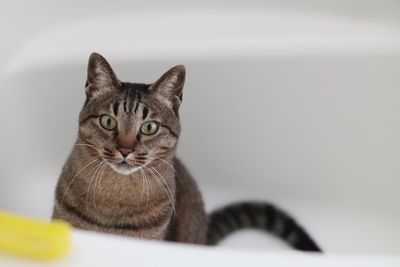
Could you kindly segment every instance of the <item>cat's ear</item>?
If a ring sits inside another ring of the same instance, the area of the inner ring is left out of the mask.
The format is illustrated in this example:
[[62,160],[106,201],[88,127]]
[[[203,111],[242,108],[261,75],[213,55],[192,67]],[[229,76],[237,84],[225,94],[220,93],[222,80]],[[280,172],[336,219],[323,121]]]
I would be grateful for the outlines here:
[[118,79],[111,67],[104,57],[97,53],[92,53],[89,59],[88,65],[87,76],[86,89],[86,93],[89,98],[107,91],[110,90],[121,87],[121,83]]
[[184,65],[179,65],[174,67],[169,70],[159,79],[155,83],[150,86],[149,90],[162,102],[175,111],[177,111],[182,101],[183,94],[182,90],[184,85],[186,72]]

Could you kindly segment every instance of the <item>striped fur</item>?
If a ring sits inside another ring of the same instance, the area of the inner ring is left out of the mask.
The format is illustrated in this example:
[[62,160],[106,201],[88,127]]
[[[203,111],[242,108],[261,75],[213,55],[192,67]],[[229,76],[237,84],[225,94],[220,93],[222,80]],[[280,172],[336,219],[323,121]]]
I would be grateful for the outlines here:
[[245,228],[253,228],[262,229],[275,234],[288,242],[293,247],[299,250],[306,251],[315,251],[320,252],[321,250],[318,246],[295,220],[284,212],[267,203],[259,202],[241,202],[243,203],[232,204],[226,207],[217,210],[211,213],[209,217],[209,225],[207,239],[207,244],[211,245],[215,245],[225,237],[235,231]]

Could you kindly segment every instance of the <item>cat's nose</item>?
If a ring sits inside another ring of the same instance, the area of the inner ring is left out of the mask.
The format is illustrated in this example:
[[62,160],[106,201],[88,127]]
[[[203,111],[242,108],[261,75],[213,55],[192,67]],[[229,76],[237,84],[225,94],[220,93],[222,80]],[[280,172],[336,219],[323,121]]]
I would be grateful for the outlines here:
[[126,158],[129,154],[133,152],[133,148],[131,147],[117,147],[117,150],[121,153],[124,158]]

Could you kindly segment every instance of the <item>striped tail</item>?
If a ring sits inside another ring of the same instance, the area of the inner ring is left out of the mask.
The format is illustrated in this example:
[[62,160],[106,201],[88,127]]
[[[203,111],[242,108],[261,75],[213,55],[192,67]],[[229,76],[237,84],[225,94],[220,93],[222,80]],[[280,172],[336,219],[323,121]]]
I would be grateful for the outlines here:
[[301,226],[298,225],[294,219],[282,211],[267,203],[255,202],[243,202],[241,203],[233,204],[217,210],[211,213],[209,221],[209,226],[207,240],[207,244],[214,245],[231,233],[237,230],[245,228],[254,228],[263,229],[279,236],[288,242],[293,247],[299,250],[306,251],[313,251],[322,252],[315,242],[310,237]]

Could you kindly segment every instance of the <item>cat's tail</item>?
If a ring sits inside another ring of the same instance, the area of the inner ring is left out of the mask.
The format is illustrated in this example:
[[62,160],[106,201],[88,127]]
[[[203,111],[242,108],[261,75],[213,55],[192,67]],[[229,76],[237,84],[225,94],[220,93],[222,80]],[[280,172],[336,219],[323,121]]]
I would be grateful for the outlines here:
[[310,251],[323,252],[305,231],[294,219],[284,212],[267,203],[257,202],[241,202],[243,203],[232,204],[212,212],[209,217],[209,226],[207,240],[207,244],[214,245],[231,233],[237,230],[245,228],[256,228],[265,230],[273,233],[279,236],[288,242],[293,247],[299,250],[306,251]]

